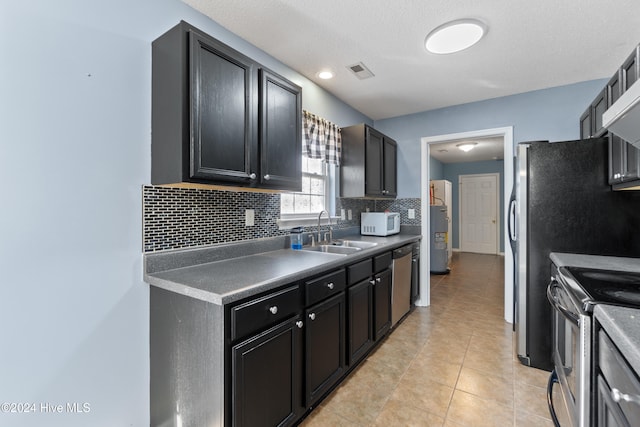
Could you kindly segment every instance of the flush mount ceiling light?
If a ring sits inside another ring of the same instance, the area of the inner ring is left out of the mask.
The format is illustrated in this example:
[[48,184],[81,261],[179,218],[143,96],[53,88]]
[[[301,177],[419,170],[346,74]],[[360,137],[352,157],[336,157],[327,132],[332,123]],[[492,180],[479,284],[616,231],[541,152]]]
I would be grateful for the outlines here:
[[330,70],[323,70],[319,72],[318,71],[317,76],[321,79],[326,80],[330,79],[334,77],[334,73]]
[[426,49],[430,52],[437,54],[446,54],[458,52],[468,48],[477,43],[486,33],[488,28],[483,22],[473,19],[461,19],[446,23],[436,28],[429,33],[425,40]]
[[457,144],[456,146],[461,150],[465,152],[467,152],[473,149],[477,144],[478,143],[472,142],[468,142],[470,143],[465,143]]

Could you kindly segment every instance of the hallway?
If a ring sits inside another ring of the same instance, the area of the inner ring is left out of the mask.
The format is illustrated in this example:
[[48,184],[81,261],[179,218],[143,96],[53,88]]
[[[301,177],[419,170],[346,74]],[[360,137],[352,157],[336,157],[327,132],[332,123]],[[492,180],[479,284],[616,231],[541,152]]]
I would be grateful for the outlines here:
[[302,423],[304,427],[327,426],[426,426],[469,427],[494,426],[543,427],[552,425],[546,404],[546,384],[549,372],[523,366],[514,358],[512,325],[503,320],[503,291],[504,258],[499,256],[454,252],[451,274],[431,276],[431,307],[417,307],[367,359]]

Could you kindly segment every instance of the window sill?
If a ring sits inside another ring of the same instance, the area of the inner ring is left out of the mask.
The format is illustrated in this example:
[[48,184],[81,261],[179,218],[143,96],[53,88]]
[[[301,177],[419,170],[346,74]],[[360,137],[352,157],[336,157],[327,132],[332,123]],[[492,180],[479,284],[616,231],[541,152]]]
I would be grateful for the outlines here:
[[[315,217],[297,217],[285,218],[277,219],[276,222],[280,230],[286,230],[298,227],[318,226],[318,220],[317,216]],[[320,224],[323,225],[328,225],[329,221],[325,214],[323,215]],[[331,225],[337,225],[337,220],[341,218],[334,215],[331,219]]]

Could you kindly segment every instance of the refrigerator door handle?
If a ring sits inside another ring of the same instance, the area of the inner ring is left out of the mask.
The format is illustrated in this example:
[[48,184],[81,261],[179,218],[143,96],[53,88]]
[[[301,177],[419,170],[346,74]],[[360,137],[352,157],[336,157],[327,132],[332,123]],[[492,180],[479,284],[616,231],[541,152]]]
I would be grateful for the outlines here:
[[511,241],[514,242],[518,239],[517,238],[515,224],[515,218],[517,202],[515,198],[512,198],[510,201],[509,215],[508,222],[509,236]]

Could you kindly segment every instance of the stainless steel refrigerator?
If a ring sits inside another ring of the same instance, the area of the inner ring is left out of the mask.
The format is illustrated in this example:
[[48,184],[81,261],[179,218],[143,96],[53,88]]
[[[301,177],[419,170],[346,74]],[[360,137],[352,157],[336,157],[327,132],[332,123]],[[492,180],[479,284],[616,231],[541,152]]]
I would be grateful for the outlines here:
[[577,141],[554,142],[540,141],[518,144],[515,174],[515,185],[510,210],[515,213],[510,216],[509,232],[515,251],[515,307],[514,326],[517,342],[517,355],[523,364],[547,370],[552,370],[551,343],[551,308],[546,298],[546,289],[550,281],[551,271],[550,252],[640,257],[640,191],[612,191],[608,183],[608,141],[605,137]]

